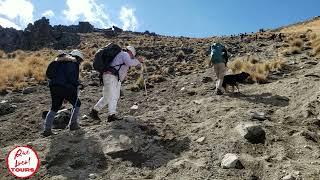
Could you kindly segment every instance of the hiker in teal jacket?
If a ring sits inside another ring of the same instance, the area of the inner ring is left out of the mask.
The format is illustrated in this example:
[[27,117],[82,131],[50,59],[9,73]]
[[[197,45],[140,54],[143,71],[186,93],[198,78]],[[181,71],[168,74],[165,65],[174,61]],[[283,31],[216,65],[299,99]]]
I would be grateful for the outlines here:
[[216,73],[217,78],[216,85],[216,93],[217,95],[221,95],[223,94],[223,90],[222,86],[224,77],[226,70],[226,66],[228,59],[228,57],[226,49],[222,44],[218,43],[213,43],[210,49],[211,49],[211,59],[210,64],[213,64],[215,73]]

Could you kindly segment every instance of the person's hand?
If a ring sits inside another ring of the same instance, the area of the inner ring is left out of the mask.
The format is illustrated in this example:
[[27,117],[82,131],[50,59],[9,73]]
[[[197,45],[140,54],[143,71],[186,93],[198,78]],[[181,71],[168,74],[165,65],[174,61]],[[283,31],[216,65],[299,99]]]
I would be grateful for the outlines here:
[[145,60],[141,57],[137,57],[137,60],[141,63],[145,62],[143,61]]

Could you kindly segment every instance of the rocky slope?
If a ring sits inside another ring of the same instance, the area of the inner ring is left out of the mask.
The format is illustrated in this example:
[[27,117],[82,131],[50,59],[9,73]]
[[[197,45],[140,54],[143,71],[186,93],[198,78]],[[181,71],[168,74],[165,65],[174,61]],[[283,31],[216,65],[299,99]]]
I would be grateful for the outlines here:
[[[86,88],[81,93],[81,120],[82,130],[71,132],[67,130],[55,130],[59,135],[47,138],[40,137],[42,125],[42,113],[50,107],[49,89],[44,85],[37,85],[21,91],[16,91],[0,97],[0,146],[5,153],[17,145],[30,145],[38,151],[41,161],[39,173],[31,179],[316,179],[320,179],[320,120],[318,116],[320,112],[319,91],[320,66],[317,57],[310,56],[310,49],[302,48],[302,53],[282,56],[282,51],[288,48],[289,38],[296,35],[286,34],[286,38],[282,41],[271,37],[270,33],[241,37],[230,37],[199,39],[166,37],[162,36],[140,35],[128,32],[115,37],[107,37],[102,33],[81,34],[79,48],[86,53],[86,58],[91,59],[98,48],[111,41],[124,45],[129,43],[137,47],[139,53],[147,58],[148,84],[147,94],[142,90],[135,92],[131,91],[132,82],[139,77],[139,70],[131,70],[129,80],[123,84],[123,94],[119,103],[119,113],[126,118],[122,121],[106,123],[106,109],[101,114],[102,122],[95,121],[87,116],[91,107],[99,100],[101,91],[96,73],[90,70],[82,71],[83,81]],[[215,95],[213,86],[215,78],[213,69],[206,66],[207,50],[212,41],[218,40],[225,43],[234,58],[250,55],[258,56],[260,61],[267,61],[280,56],[285,60],[285,66],[279,71],[270,73],[266,84],[248,83],[240,86],[241,94],[228,93],[222,96]],[[6,174],[4,152],[0,157],[0,176],[4,179],[14,179]],[[130,109],[136,104],[138,108]],[[305,36],[307,42],[309,36]]]

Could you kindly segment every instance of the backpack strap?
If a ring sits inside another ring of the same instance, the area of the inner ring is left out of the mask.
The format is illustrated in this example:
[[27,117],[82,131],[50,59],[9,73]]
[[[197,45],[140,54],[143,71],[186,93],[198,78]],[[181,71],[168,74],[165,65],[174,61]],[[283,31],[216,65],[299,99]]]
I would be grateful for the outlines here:
[[[111,66],[115,69],[116,69],[117,73],[116,74],[118,78],[118,81],[120,81],[120,77],[119,72],[122,66],[126,64],[124,63],[120,64],[117,64],[119,65]],[[114,67],[116,67],[119,66],[119,68],[117,69]]]

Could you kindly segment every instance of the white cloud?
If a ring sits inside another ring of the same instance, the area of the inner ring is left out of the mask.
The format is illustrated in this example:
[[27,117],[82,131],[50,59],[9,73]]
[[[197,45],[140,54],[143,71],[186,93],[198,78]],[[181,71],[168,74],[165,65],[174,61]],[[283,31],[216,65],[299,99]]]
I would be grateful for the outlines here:
[[52,10],[49,10],[45,11],[43,14],[42,12],[42,16],[49,18],[49,17],[53,17],[55,15],[53,11]]
[[[2,17],[2,22],[0,23],[8,23],[13,21],[21,27],[26,27],[28,23],[32,23],[33,21],[33,10],[34,8],[32,2],[31,4],[31,0],[0,0],[0,15],[6,18],[4,20]],[[14,22],[13,24],[11,24],[13,27]]]
[[[106,28],[111,26],[114,25],[110,18],[103,10],[103,5],[99,4],[96,3],[96,0],[81,0],[81,2],[78,1],[80,0],[66,0],[67,5],[68,9],[63,11],[63,14],[66,15],[67,20],[73,23],[79,20],[89,21],[97,27]],[[84,17],[84,20],[79,18]]]
[[131,8],[123,7],[122,7],[120,12],[120,16],[119,17],[123,24],[123,30],[132,30],[132,31],[136,30],[137,26],[138,26],[138,22],[136,17],[135,16],[134,12],[135,10]]
[[18,30],[21,30],[21,27],[20,27],[13,22],[7,19],[0,17],[0,25],[5,28],[10,28],[10,27],[14,28]]

